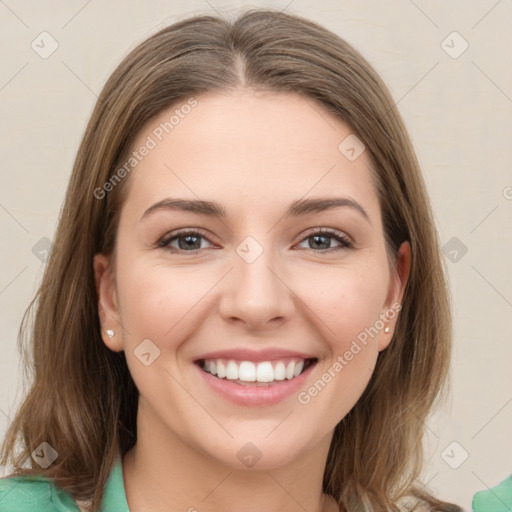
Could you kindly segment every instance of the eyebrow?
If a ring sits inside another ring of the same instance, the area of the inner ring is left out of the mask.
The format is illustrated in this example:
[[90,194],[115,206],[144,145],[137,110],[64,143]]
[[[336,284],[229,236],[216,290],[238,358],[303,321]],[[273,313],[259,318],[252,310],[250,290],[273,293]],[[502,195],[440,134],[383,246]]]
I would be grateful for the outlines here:
[[[347,197],[321,197],[296,200],[292,202],[285,213],[284,217],[294,217],[317,213],[341,207],[347,207],[356,211],[360,214],[371,224],[370,218],[364,208],[356,201]],[[218,203],[211,201],[174,198],[168,197],[156,203],[146,210],[142,216],[141,221],[155,211],[164,210],[171,210],[191,212],[197,214],[220,218],[227,218],[226,210]]]

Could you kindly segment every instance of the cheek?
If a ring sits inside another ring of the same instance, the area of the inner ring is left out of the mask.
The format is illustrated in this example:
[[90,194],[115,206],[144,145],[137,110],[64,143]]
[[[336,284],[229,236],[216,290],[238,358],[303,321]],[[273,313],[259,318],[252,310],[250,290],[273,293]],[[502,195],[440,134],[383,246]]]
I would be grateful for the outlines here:
[[375,270],[382,267],[375,263],[359,269],[352,267],[330,269],[324,273],[315,273],[314,278],[303,279],[301,297],[314,314],[315,331],[320,332],[328,354],[310,386],[303,390],[297,400],[310,411],[313,418],[319,415],[330,419],[325,425],[332,427],[343,418],[358,400],[369,382],[378,356],[377,342],[382,333],[382,326],[379,320],[379,315],[384,312],[383,308],[387,291],[386,275]]
[[171,339],[179,339],[188,319],[194,316],[195,308],[211,285],[208,279],[201,279],[202,273],[194,270],[190,267],[181,267],[177,269],[166,268],[161,265],[146,265],[142,262],[136,263],[126,267],[127,271],[124,276],[120,276],[118,286],[122,316],[130,337],[141,337],[153,339],[159,345],[166,340],[167,345]]
[[298,281],[295,289],[301,290],[298,294],[306,306],[305,310],[310,309],[316,317],[315,325],[321,329],[335,356],[349,348],[352,341],[375,324],[383,310],[387,291],[387,286],[384,273],[375,270],[382,266],[375,264],[371,265],[330,268],[312,273],[301,273],[303,277]]
[[[141,394],[149,401],[154,401],[153,406],[171,410],[173,401],[188,399],[180,395],[180,387],[173,386],[180,344],[192,336],[194,330],[202,323],[198,319],[203,306],[202,299],[215,282],[210,272],[210,277],[189,267],[172,268],[137,255],[119,259],[117,288],[124,333],[123,339],[126,358],[130,372]],[[162,386],[166,386],[167,407],[162,400],[162,396],[155,395],[155,390],[161,390]]]

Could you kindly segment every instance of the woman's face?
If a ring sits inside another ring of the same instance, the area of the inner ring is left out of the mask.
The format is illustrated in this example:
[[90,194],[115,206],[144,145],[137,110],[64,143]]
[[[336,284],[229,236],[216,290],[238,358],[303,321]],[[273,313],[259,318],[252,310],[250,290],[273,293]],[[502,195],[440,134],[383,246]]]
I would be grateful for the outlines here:
[[329,439],[335,426],[352,408],[368,385],[378,354],[391,340],[409,267],[409,245],[403,244],[398,256],[398,274],[391,273],[386,253],[378,199],[371,179],[368,156],[348,126],[308,99],[292,94],[269,94],[243,90],[225,95],[202,95],[169,108],[148,124],[133,144],[135,166],[124,179],[129,180],[117,235],[115,264],[102,254],[94,258],[100,293],[100,312],[103,329],[114,329],[115,335],[103,339],[112,350],[124,350],[129,368],[140,393],[139,426],[163,445],[169,438],[233,467],[249,467],[258,458],[258,469],[282,465]]

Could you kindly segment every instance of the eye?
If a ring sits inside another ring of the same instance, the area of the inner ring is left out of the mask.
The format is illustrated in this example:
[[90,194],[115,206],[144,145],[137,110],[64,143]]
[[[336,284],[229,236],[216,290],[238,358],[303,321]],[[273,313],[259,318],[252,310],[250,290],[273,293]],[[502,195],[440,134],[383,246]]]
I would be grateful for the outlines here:
[[[209,243],[209,239],[206,236],[206,232],[199,229],[193,230],[182,229],[175,232],[171,233],[163,238],[158,242],[158,247],[169,249],[175,252],[187,252],[193,254],[197,254],[201,248],[201,239],[207,240]],[[178,242],[178,247],[172,246],[172,245],[170,245],[176,241]]]
[[[351,241],[342,233],[336,230],[327,228],[323,228],[311,232],[304,238],[302,243],[305,241],[313,244],[313,249],[320,249],[316,252],[330,252],[330,250],[350,249],[354,247]],[[328,239],[335,239],[339,244],[338,248],[332,246]]]
[[[192,230],[184,228],[184,229],[173,232],[165,236],[157,243],[158,247],[168,249],[173,252],[195,254],[199,253],[203,248],[200,240],[205,240],[209,243],[211,243],[207,236],[205,231],[198,229]],[[351,241],[342,233],[336,230],[327,228],[310,231],[301,243],[308,242],[313,244],[312,250],[316,252],[330,252],[331,250],[350,249],[354,247]],[[331,243],[328,239],[334,239],[339,243],[338,247],[331,247]],[[177,245],[173,246],[177,241]]]

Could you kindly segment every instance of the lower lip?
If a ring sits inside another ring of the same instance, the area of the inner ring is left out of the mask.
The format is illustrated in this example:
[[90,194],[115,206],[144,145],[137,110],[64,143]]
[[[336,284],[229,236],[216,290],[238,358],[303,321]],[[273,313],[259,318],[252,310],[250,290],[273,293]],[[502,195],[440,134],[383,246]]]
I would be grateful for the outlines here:
[[238,405],[251,406],[263,406],[276,404],[293,394],[298,392],[303,385],[318,361],[308,367],[304,372],[290,380],[276,381],[268,386],[259,386],[243,385],[224,379],[218,378],[203,370],[198,364],[194,364],[204,380],[209,386],[212,389],[222,397],[227,400]]

